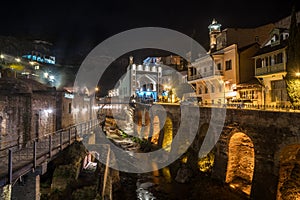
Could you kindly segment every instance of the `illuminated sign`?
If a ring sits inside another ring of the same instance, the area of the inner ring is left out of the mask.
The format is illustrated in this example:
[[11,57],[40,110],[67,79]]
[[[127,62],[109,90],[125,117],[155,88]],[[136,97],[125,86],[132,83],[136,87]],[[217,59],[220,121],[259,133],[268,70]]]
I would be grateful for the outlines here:
[[74,98],[74,94],[66,93],[65,93],[64,97],[66,98],[73,99]]
[[27,59],[29,60],[36,61],[41,63],[54,64],[55,64],[55,57],[53,56],[40,56],[28,54],[29,55],[23,55],[22,57]]

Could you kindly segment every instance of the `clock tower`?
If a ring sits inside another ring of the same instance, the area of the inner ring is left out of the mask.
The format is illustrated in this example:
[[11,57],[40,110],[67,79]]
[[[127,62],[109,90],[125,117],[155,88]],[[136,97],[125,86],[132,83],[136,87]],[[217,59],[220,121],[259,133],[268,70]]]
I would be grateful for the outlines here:
[[209,26],[208,25],[210,40],[210,50],[212,50],[216,48],[217,41],[216,40],[217,35],[221,32],[221,24],[219,24],[214,18],[212,22]]

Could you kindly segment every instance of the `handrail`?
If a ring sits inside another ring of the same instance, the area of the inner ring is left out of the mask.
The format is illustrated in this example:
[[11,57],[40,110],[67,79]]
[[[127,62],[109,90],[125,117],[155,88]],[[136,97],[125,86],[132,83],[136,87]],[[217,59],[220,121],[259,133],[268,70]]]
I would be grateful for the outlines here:
[[29,171],[31,171],[27,169],[34,169],[43,162],[51,160],[57,154],[75,141],[81,136],[88,133],[91,130],[98,125],[98,119],[93,119],[88,121],[76,124],[68,127],[64,129],[61,129],[51,133],[43,135],[43,136],[37,139],[29,141],[25,143],[13,145],[2,149],[0,149],[0,187],[1,187],[7,184],[10,184]]

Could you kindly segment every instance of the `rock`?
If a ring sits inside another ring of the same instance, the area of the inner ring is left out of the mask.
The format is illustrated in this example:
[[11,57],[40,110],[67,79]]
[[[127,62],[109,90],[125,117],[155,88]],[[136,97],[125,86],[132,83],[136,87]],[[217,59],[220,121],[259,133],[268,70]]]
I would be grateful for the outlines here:
[[179,182],[180,183],[185,183],[189,182],[189,181],[193,174],[192,170],[188,168],[185,166],[184,166],[180,168],[179,169],[176,176],[175,181]]

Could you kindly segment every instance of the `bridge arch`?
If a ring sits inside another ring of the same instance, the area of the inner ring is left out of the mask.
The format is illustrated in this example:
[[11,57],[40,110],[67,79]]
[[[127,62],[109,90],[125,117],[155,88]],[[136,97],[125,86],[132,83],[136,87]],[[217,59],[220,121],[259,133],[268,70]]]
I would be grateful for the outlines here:
[[276,199],[279,200],[300,199],[300,190],[299,186],[300,182],[300,143],[292,142],[291,143],[284,146],[282,144],[282,147],[275,155],[276,168],[278,173],[278,178],[277,195]]
[[173,131],[173,123],[172,119],[168,116],[167,115],[163,128],[163,134],[161,135],[162,137],[162,148],[166,150],[166,151],[170,151],[171,149],[171,147],[172,143],[174,134]]
[[251,190],[254,171],[255,160],[254,145],[252,139],[246,134],[242,132],[238,131],[237,132],[233,132],[230,136],[228,140],[228,158],[226,176],[226,181],[231,187],[241,191],[250,196]]

